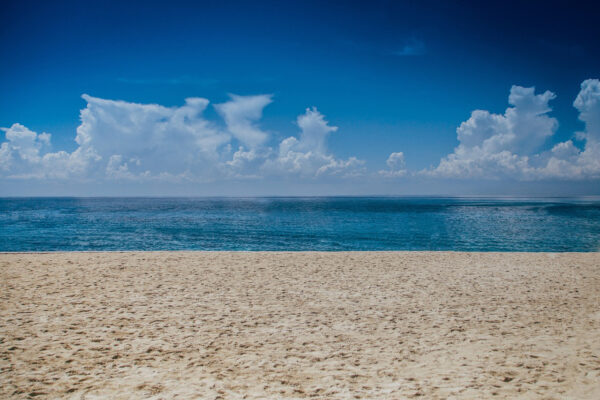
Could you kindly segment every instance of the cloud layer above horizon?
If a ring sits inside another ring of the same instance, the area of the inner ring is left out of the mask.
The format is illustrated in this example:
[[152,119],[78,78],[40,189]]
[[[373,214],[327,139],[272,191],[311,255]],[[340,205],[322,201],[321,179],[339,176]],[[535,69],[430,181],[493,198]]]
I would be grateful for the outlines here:
[[307,108],[296,120],[298,134],[276,142],[277,135],[262,128],[260,123],[264,109],[274,100],[272,95],[241,96],[231,95],[229,101],[213,106],[221,119],[209,120],[203,114],[211,103],[205,98],[188,98],[181,107],[167,107],[156,104],[141,104],[104,99],[83,95],[87,105],[80,113],[80,124],[74,137],[78,147],[72,152],[52,149],[50,133],[36,133],[19,123],[3,129],[6,139],[0,146],[0,178],[14,180],[147,181],[157,180],[172,182],[208,182],[245,179],[266,179],[270,177],[292,177],[299,180],[313,181],[325,178],[352,179],[368,177],[387,180],[414,177],[421,179],[509,179],[522,181],[543,180],[594,180],[600,178],[600,80],[588,79],[581,84],[581,89],[573,104],[586,128],[581,132],[573,132],[572,139],[558,143],[548,150],[543,149],[558,128],[558,121],[551,116],[551,102],[557,96],[549,91],[536,94],[535,89],[513,86],[508,97],[509,106],[502,115],[476,109],[457,129],[458,144],[452,153],[442,157],[438,165],[422,170],[412,170],[406,164],[402,149],[381,156],[386,161],[387,169],[372,172],[359,157],[337,158],[327,145],[329,135],[340,134],[315,107]]

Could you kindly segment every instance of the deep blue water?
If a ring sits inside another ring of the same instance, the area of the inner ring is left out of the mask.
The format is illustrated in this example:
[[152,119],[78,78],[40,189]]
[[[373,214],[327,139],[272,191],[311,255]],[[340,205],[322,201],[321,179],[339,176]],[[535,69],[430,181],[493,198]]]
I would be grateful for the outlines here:
[[331,198],[10,198],[0,199],[0,251],[141,250],[445,250],[468,251],[600,251],[600,199],[509,199],[453,198],[387,198],[335,197]]

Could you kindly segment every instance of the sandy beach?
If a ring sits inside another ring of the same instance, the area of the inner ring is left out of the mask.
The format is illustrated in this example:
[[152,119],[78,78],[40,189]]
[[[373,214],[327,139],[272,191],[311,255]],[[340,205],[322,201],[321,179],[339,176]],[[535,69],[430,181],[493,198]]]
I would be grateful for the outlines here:
[[455,398],[600,399],[600,253],[561,253],[345,252],[341,253],[141,252],[115,253],[0,254],[0,397],[5,398],[142,399],[277,399],[281,398],[352,399]]

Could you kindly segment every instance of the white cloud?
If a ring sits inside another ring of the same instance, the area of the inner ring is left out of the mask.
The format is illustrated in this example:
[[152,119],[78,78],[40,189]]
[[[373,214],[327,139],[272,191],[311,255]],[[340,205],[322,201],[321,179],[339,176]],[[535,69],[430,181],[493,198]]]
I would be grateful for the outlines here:
[[545,168],[540,169],[539,173],[543,176],[553,176],[578,179],[591,179],[600,178],[600,79],[589,79],[582,82],[580,91],[573,104],[576,109],[580,112],[579,119],[585,123],[585,131],[578,134],[577,138],[585,141],[585,147],[581,150],[574,146],[571,140],[556,144]]
[[504,151],[517,152],[528,154],[533,150],[539,147],[549,137],[553,135],[558,126],[558,121],[546,115],[551,109],[548,102],[556,97],[552,92],[546,91],[545,93],[536,95],[533,88],[525,88],[518,86],[513,86],[510,91],[509,102],[513,107],[508,107],[503,115],[493,114],[483,110],[477,110],[473,111],[470,118],[461,124],[457,130],[457,136],[463,156],[467,154],[467,149],[474,149],[475,154],[480,149],[485,154],[496,154]]
[[51,135],[46,133],[37,134],[20,124],[16,123],[9,128],[3,128],[7,141],[0,144],[0,169],[4,176],[15,179],[24,179],[33,178],[42,179],[46,178],[53,179],[59,179],[82,174],[90,163],[98,159],[97,155],[88,148],[80,148],[70,154],[64,151],[50,152],[50,145]]
[[584,151],[580,151],[571,140],[556,144],[552,150],[547,153],[539,150],[556,131],[559,125],[556,119],[547,115],[551,110],[549,102],[557,96],[548,91],[536,95],[533,88],[513,86],[509,96],[510,107],[501,115],[482,110],[473,111],[470,118],[459,126],[457,130],[458,145],[452,153],[442,158],[438,166],[428,170],[421,171],[421,174],[437,177],[470,178],[510,178],[524,180],[562,178],[572,178],[579,179],[592,178],[598,174],[598,153],[593,138],[594,126],[599,126],[598,87],[598,80],[587,80],[582,85],[582,89],[575,102],[575,106],[580,112],[580,119],[586,122],[587,130],[584,135],[587,141]]
[[224,103],[215,105],[216,110],[224,119],[228,129],[231,134],[242,143],[252,149],[260,146],[267,140],[268,134],[256,126],[256,122],[261,119],[263,109],[272,102],[272,95],[267,95],[245,96],[230,95],[231,100]]
[[227,177],[238,178],[249,178],[256,179],[261,177],[261,169],[264,162],[271,155],[271,149],[259,150],[252,149],[247,150],[241,145],[236,152],[232,156],[230,160],[224,162],[222,169]]
[[574,106],[580,113],[579,119],[586,123],[586,137],[595,141],[600,141],[600,80],[596,79],[589,79],[582,82],[580,91],[574,102]]
[[404,155],[403,152],[395,152],[390,154],[386,162],[386,164],[391,170],[403,169],[405,165]]
[[135,175],[130,172],[127,162],[123,162],[123,157],[120,155],[112,155],[109,159],[106,169],[106,175],[109,177],[119,179],[134,179]]
[[[214,106],[224,121],[210,121],[203,114],[210,102],[205,98],[188,98],[182,106],[168,107],[156,104],[141,104],[83,96],[87,104],[80,114],[81,121],[74,139],[78,146],[73,152],[52,149],[51,134],[35,132],[18,123],[3,129],[6,140],[0,144],[0,179],[42,179],[92,181],[122,181],[215,182],[231,179],[260,179],[271,176],[313,180],[327,176],[348,177],[365,176],[365,162],[355,157],[340,160],[328,149],[327,140],[337,131],[316,108],[310,108],[297,117],[298,134],[273,143],[274,136],[259,127],[262,111],[271,101],[271,95],[245,96],[232,96],[230,101]],[[458,146],[434,167],[416,172],[407,170],[403,151],[391,153],[386,162],[388,168],[371,175],[386,178],[408,176],[491,179],[542,180],[564,179],[577,180],[600,178],[600,80],[590,79],[581,83],[581,90],[573,103],[586,127],[582,132],[575,133],[573,139],[558,143],[548,150],[543,150],[558,128],[558,121],[550,115],[550,101],[556,97],[551,91],[536,94],[533,88],[512,86],[508,100],[509,106],[502,115],[476,109],[457,129]]]
[[5,144],[8,150],[8,145],[13,150],[13,154],[26,163],[35,163],[40,161],[40,151],[43,145],[47,145],[49,140],[50,135],[43,133],[39,135],[20,124],[16,123],[9,128],[3,128],[7,141]]
[[208,100],[199,98],[188,98],[182,107],[166,107],[155,104],[141,104],[96,98],[88,95],[82,95],[88,106],[79,112],[81,121],[75,140],[79,147],[72,153],[61,151],[44,153],[44,145],[49,143],[50,136],[38,135],[17,123],[6,131],[7,142],[2,144],[1,164],[7,177],[18,178],[42,178],[123,179],[157,179],[191,177],[195,180],[209,180],[219,160],[219,148],[230,141],[230,135],[202,117],[202,113],[208,105]]
[[407,172],[405,168],[405,161],[403,152],[392,152],[386,161],[386,165],[388,166],[389,170],[380,170],[379,173],[382,176],[390,178],[406,176]]
[[297,146],[301,149],[307,150],[322,154],[326,153],[326,140],[329,134],[338,130],[338,127],[330,126],[321,113],[314,107],[311,109],[307,107],[305,114],[300,115],[297,119],[297,123],[301,130],[300,139]]
[[[38,134],[19,124],[4,129],[6,141],[0,145],[0,177],[13,178],[104,180],[146,180],[210,182],[230,178],[259,178],[269,175],[295,174],[308,178],[331,174],[348,174],[363,163],[354,157],[340,161],[326,151],[326,141],[329,134],[338,128],[329,125],[316,109],[310,109],[298,117],[299,138],[291,137],[280,143],[278,152],[266,146],[270,135],[257,127],[263,108],[271,102],[271,96],[233,96],[231,101],[215,106],[225,121],[226,129],[202,116],[210,101],[200,98],[188,98],[181,107],[167,107],[156,104],[141,104],[96,98],[88,95],[82,95],[87,104],[80,114],[81,121],[75,140],[79,147],[70,153],[64,151],[50,152],[51,135],[44,133]],[[243,144],[232,154],[232,146],[236,140]]]
[[[202,116],[210,101],[200,98],[188,98],[182,107],[166,107],[154,104],[141,104],[95,98],[87,95],[82,96],[87,102],[87,107],[81,111],[81,124],[78,128],[76,140],[80,146],[93,148],[95,152],[108,162],[106,169],[107,176],[122,179],[141,177],[145,178],[160,177],[166,172],[172,175],[183,176],[190,174],[201,180],[209,178],[218,159],[218,149],[229,141],[231,137]],[[135,159],[135,163],[127,163],[116,165],[117,160],[130,160]]]
[[305,177],[327,175],[336,175],[351,176],[360,173],[360,168],[365,162],[354,157],[344,160],[337,159],[327,152],[326,141],[330,133],[337,131],[337,127],[329,125],[322,114],[315,107],[307,108],[305,113],[297,117],[297,123],[301,130],[299,138],[289,137],[283,140],[279,145],[277,156],[266,161],[263,167],[264,171],[275,174],[294,174]]

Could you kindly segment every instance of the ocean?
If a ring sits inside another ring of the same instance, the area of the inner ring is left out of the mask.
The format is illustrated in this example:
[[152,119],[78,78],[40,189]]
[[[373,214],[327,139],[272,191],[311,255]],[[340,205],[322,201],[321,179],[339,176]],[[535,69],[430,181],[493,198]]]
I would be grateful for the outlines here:
[[533,252],[600,251],[600,198],[511,198],[325,197],[295,197],[288,198],[0,198],[0,252],[36,251],[176,250],[312,251],[386,250],[520,251]]

